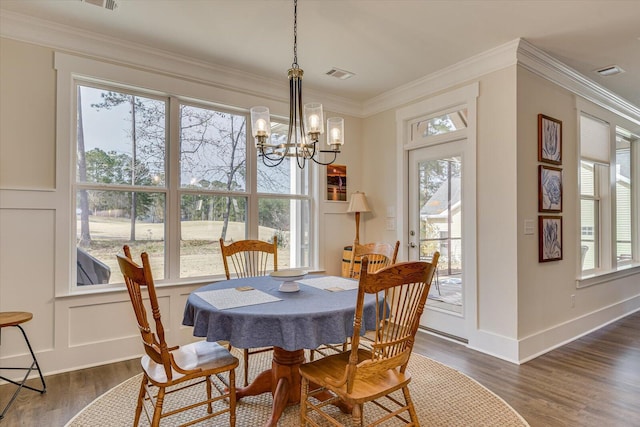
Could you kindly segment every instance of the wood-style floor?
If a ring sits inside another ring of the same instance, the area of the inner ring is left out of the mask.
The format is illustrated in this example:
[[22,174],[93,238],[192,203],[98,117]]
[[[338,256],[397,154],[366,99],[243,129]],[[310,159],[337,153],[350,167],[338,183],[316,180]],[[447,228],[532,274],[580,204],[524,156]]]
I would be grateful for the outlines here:
[[[640,311],[520,366],[471,350],[461,345],[419,332],[415,351],[448,365],[470,376],[501,397],[522,415],[532,427],[571,426],[587,427],[616,426],[640,426]],[[0,427],[27,426],[64,426],[70,418],[102,393],[139,372],[138,359],[46,377],[47,392],[43,395],[26,390],[22,391],[4,419],[0,423]],[[0,407],[4,406],[13,392],[12,385],[2,385],[0,389]]]

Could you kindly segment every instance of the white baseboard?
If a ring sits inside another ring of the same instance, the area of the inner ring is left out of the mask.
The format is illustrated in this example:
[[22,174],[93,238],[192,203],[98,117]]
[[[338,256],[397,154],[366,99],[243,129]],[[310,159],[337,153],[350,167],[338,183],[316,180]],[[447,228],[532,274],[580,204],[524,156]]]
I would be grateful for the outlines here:
[[481,330],[476,330],[469,338],[469,342],[468,347],[472,349],[498,358],[518,365],[518,342],[516,339]]
[[519,340],[519,354],[518,363],[524,363],[552,350],[566,344],[616,321],[637,311],[640,310],[640,295],[638,295],[623,301],[619,302],[557,325],[553,327],[530,335]]

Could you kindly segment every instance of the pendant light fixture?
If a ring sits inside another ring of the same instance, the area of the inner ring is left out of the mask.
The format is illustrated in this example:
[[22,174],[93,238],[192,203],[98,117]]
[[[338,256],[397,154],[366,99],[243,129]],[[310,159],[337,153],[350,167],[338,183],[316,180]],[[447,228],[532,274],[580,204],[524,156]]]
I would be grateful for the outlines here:
[[[271,130],[270,113],[267,107],[260,106],[251,108],[251,115],[252,133],[255,140],[258,155],[266,166],[274,167],[282,163],[285,158],[295,158],[299,168],[303,169],[307,161],[312,161],[321,165],[328,165],[335,162],[341,147],[344,143],[344,121],[340,116],[327,119],[327,129],[326,142],[329,148],[325,150],[320,148],[320,135],[324,134],[323,104],[317,103],[302,104],[302,85],[303,71],[297,63],[297,0],[294,0],[294,33],[293,62],[288,74],[290,90],[289,95],[290,108],[289,113],[289,129],[286,143],[279,143],[275,144],[271,142]],[[324,152],[329,161],[324,161],[319,158]]]

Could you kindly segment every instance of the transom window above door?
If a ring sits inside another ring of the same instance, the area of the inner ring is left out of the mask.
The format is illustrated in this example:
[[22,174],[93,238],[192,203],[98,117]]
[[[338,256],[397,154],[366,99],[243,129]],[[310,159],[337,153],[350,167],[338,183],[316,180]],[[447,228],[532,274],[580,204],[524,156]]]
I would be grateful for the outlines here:
[[460,108],[460,109],[426,119],[420,119],[410,124],[411,134],[411,140],[425,138],[436,135],[440,135],[467,128],[468,123],[467,116],[468,112],[466,108]]

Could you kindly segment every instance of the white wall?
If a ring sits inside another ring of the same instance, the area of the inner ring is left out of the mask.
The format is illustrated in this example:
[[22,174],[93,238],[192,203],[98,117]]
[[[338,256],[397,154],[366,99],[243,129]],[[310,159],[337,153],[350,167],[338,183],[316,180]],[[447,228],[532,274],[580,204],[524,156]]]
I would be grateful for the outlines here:
[[[598,286],[581,289],[576,288],[577,267],[580,262],[577,191],[578,177],[576,95],[520,66],[510,66],[478,77],[480,95],[477,101],[477,259],[477,318],[467,321],[469,347],[515,362],[523,362],[640,308],[640,282],[637,275],[609,281]],[[537,116],[540,112],[563,121],[563,185],[564,251],[562,262],[538,263],[537,201]],[[374,213],[366,217],[366,240],[399,240],[406,245],[407,237],[385,229],[385,206],[397,204],[397,181],[405,178],[398,173],[395,146],[399,143],[392,130],[395,126],[395,111],[404,105],[365,118],[363,134],[367,149],[363,154],[363,170],[364,190],[373,202]],[[534,235],[524,235],[524,219],[535,221]],[[438,95],[446,91],[432,92],[429,97]],[[575,308],[570,305],[575,294]],[[414,96],[416,103],[424,98]],[[602,109],[601,114],[612,115]]]
[[[578,197],[579,173],[579,129],[577,105],[588,105],[590,114],[612,123],[623,120],[611,112],[577,97],[572,93],[524,69],[518,69],[518,215],[518,336],[520,344],[520,359],[526,360],[540,354],[640,308],[640,282],[638,275],[608,280],[593,286],[578,288],[576,282],[580,266],[580,229],[578,218],[580,206]],[[544,114],[562,121],[563,145],[562,149],[563,191],[562,209],[563,227],[563,260],[554,262],[538,263],[537,205],[537,166],[537,114]],[[525,219],[533,219],[536,225],[536,234],[524,235],[522,231]]]
[[[477,102],[477,175],[476,179],[477,205],[477,296],[477,318],[468,318],[467,333],[470,347],[511,360],[517,360],[517,252],[510,249],[516,247],[516,147],[514,143],[516,131],[516,66],[511,66],[499,71],[487,74],[478,79],[480,92]],[[364,119],[364,140],[368,149],[364,153],[363,172],[368,198],[374,201],[375,216],[367,218],[367,240],[399,240],[405,246],[409,239],[395,231],[386,230],[386,206],[396,206],[398,198],[398,181],[405,179],[398,170],[396,155],[399,142],[394,131],[396,127],[396,108]],[[452,87],[432,94],[436,96],[456,89]],[[397,212],[399,216],[407,213]]]

